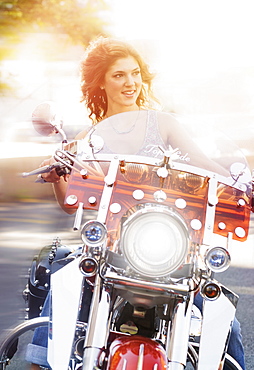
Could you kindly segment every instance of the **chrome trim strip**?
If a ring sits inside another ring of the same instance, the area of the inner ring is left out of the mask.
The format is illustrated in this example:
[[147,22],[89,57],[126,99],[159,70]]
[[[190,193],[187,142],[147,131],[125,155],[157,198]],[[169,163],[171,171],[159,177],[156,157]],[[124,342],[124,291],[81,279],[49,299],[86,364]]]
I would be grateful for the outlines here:
[[[236,183],[232,177],[226,177],[206,169],[201,168],[183,163],[176,162],[172,161],[170,166],[173,170],[177,170],[186,172],[194,174],[200,176],[205,177],[212,178],[216,175],[218,182],[233,187],[242,191],[246,190],[242,183]],[[158,161],[158,158],[148,157],[145,156],[129,155],[101,154],[96,154],[96,159],[86,154],[81,158],[83,162],[90,161],[104,161],[109,162],[114,159],[118,159],[120,161],[130,162],[134,163],[151,165],[158,166],[165,166],[163,161]],[[251,177],[249,182],[251,184]]]
[[114,182],[115,182],[118,169],[119,165],[119,161],[116,156],[111,162],[108,171],[108,173],[105,178],[105,183],[100,202],[97,219],[100,222],[104,224],[105,223],[109,207],[112,194],[114,186]]
[[166,348],[167,356],[170,362],[169,369],[184,369],[186,365],[186,354],[188,353],[188,349],[189,335],[191,322],[192,308],[194,297],[194,291],[189,295],[189,299],[187,299],[182,302],[178,303],[173,314],[173,318],[171,324],[168,329]]
[[83,208],[84,204],[83,202],[79,202],[78,209],[77,209],[74,222],[73,229],[75,231],[79,230],[81,225],[83,214]]
[[209,179],[208,186],[208,199],[206,207],[206,215],[204,228],[203,243],[203,244],[208,245],[210,245],[212,236],[213,234],[213,229],[214,225],[215,217],[216,204],[212,202],[209,203],[209,199],[216,199],[217,197],[217,185],[218,185],[216,176],[215,175]]
[[93,295],[90,311],[84,346],[83,363],[83,369],[93,369],[97,365],[98,359],[102,349],[105,345],[106,341],[108,337],[109,329],[108,324],[109,326],[110,304],[111,300],[110,299],[109,294],[103,287],[101,291],[101,278],[96,274],[96,278]]
[[140,289],[147,289],[156,291],[164,293],[168,293],[176,295],[179,294],[186,296],[189,291],[189,286],[182,284],[177,283],[177,284],[156,283],[156,282],[141,280],[137,280],[137,279],[125,276],[118,275],[118,274],[111,271],[106,271],[106,272],[103,276],[103,280],[104,278],[107,282],[115,284],[113,285],[125,286],[125,290],[128,287],[134,287]]
[[144,358],[144,344],[141,344],[139,349],[139,353],[138,362],[137,369],[135,370],[143,370]]

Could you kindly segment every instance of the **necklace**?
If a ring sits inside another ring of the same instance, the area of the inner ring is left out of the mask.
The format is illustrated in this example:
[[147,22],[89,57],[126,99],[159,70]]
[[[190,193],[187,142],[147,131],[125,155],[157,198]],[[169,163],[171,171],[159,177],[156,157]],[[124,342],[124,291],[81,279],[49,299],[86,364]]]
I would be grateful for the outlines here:
[[[112,120],[109,120],[111,126],[114,131],[118,134],[127,134],[134,130],[135,127],[139,117],[140,112],[140,108],[139,110],[134,123],[133,124],[128,130],[122,131],[117,130],[114,126],[112,122]],[[105,116],[108,118],[110,118],[107,115]]]

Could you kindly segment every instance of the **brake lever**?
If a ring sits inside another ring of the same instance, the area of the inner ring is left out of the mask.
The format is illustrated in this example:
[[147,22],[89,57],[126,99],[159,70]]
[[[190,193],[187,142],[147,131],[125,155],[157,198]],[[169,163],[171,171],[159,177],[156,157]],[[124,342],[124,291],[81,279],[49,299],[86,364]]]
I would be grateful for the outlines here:
[[47,165],[36,169],[30,172],[24,172],[20,175],[22,175],[22,177],[26,177],[30,176],[37,175],[50,172],[51,171],[54,169],[59,170],[57,169],[61,169],[62,171],[62,167],[64,167],[61,163],[57,162],[56,162],[51,165]]

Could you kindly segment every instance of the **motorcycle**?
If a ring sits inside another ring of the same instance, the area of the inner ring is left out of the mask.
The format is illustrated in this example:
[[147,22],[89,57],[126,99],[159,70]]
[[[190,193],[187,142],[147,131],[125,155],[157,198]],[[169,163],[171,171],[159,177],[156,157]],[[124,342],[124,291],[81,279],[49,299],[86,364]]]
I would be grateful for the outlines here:
[[[53,370],[71,369],[136,370],[172,370],[193,369],[201,370],[242,369],[226,351],[239,297],[216,279],[215,274],[225,271],[230,265],[230,248],[233,242],[247,241],[252,203],[252,179],[246,160],[236,147],[226,147],[220,136],[217,145],[206,145],[203,138],[196,140],[211,151],[211,158],[204,157],[207,164],[198,156],[191,156],[192,147],[178,148],[172,141],[171,148],[151,147],[147,156],[100,153],[104,143],[93,126],[84,139],[68,143],[62,127],[62,121],[55,112],[52,104],[48,102],[37,107],[33,116],[34,127],[41,133],[47,135],[59,132],[62,136],[62,146],[54,153],[55,163],[22,175],[37,175],[55,168],[59,175],[69,175],[65,206],[76,211],[73,229],[80,232],[82,243],[74,250],[61,244],[60,239],[55,239],[50,246],[45,247],[32,263],[28,284],[24,293],[29,305],[28,319],[11,332],[0,348],[1,369],[10,368],[16,351],[17,339],[28,331],[41,326],[48,326],[48,363]],[[47,294],[50,298],[50,311],[47,317],[38,317]],[[118,114],[117,119],[132,120],[132,112]],[[201,311],[194,303],[196,295],[201,295],[203,302]],[[94,218],[82,224],[84,211],[91,212]],[[141,111],[141,115],[146,119],[146,111]]]

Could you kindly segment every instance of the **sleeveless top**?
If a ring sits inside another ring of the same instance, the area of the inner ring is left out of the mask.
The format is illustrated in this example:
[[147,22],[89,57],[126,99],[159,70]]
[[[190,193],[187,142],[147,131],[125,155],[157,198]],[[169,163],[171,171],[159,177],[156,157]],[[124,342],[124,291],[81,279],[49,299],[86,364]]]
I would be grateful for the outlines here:
[[[152,110],[148,110],[147,113],[146,129],[144,141],[140,149],[135,154],[135,155],[155,157],[163,157],[163,153],[161,151],[158,147],[158,145],[163,146],[161,147],[165,148],[165,144],[160,134],[158,126],[157,112]],[[104,142],[104,145],[102,149],[101,149],[99,153],[106,154],[113,154],[114,152],[109,149]]]

